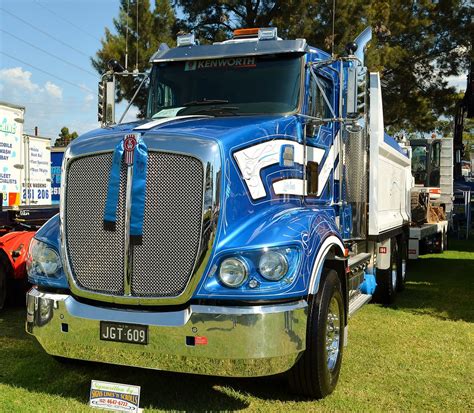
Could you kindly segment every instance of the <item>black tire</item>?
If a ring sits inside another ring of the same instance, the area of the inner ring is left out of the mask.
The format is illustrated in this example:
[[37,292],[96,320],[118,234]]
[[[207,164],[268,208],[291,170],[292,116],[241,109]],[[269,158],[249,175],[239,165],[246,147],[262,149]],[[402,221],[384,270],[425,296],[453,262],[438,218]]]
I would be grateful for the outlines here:
[[396,238],[391,238],[391,254],[390,267],[385,270],[376,270],[376,279],[377,285],[373,297],[373,301],[386,305],[391,304],[395,301],[395,299],[398,287],[398,268],[400,260],[399,255],[398,244]]
[[2,262],[0,258],[0,309],[1,311],[4,307],[6,302],[7,294],[7,274]]
[[405,285],[407,276],[408,266],[408,247],[407,240],[403,237],[399,239],[399,264],[397,270],[398,270],[397,275],[397,290],[402,292],[405,288]]
[[436,252],[439,253],[443,253],[444,251],[444,234],[442,231],[439,235],[439,245]]
[[[321,286],[317,295],[311,302],[307,326],[306,349],[289,373],[289,381],[290,389],[295,393],[312,398],[321,399],[333,392],[338,381],[342,360],[345,320],[344,302],[340,280],[335,270],[323,270]],[[333,337],[334,352],[330,357],[325,343],[329,336]],[[336,330],[328,331],[331,326],[337,328],[336,335],[331,334]],[[333,314],[339,313],[338,317],[330,316],[330,307]]]

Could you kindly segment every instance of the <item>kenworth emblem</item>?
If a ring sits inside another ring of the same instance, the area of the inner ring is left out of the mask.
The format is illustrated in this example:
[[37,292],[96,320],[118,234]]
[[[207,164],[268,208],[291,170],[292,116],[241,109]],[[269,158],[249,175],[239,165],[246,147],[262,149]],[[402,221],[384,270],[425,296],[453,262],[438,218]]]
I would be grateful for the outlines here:
[[134,157],[134,150],[137,144],[137,136],[134,134],[129,134],[124,136],[124,153],[125,151],[124,160],[125,164],[130,165],[134,164],[133,163]]

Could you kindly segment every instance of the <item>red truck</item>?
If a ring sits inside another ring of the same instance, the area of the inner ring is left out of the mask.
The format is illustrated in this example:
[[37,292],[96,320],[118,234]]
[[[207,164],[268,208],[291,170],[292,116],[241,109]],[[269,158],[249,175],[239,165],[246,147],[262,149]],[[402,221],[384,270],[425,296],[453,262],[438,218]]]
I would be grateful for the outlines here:
[[36,206],[20,207],[15,209],[9,208],[2,208],[0,211],[0,310],[4,307],[8,296],[15,297],[18,292],[25,292],[27,285],[27,279],[25,265],[29,244],[35,234],[37,229],[58,212],[58,205],[54,206]]

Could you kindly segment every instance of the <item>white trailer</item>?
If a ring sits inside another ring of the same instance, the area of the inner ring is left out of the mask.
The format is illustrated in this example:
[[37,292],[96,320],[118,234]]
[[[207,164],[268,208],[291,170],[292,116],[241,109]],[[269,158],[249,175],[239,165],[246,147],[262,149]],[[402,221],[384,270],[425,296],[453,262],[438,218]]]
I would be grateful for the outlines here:
[[21,203],[23,205],[52,205],[51,177],[51,142],[49,138],[37,136],[23,135],[24,155],[23,164]]
[[0,161],[1,165],[0,172],[0,192],[2,195],[2,206],[14,206],[20,204],[21,192],[22,174],[20,169],[23,162],[23,146],[22,144],[25,107],[4,102],[0,102]]
[[10,207],[15,208],[20,206],[45,205],[51,205],[51,177],[50,158],[51,142],[49,138],[26,135],[23,130],[25,107],[0,101],[0,192],[2,196],[1,203],[2,207]]

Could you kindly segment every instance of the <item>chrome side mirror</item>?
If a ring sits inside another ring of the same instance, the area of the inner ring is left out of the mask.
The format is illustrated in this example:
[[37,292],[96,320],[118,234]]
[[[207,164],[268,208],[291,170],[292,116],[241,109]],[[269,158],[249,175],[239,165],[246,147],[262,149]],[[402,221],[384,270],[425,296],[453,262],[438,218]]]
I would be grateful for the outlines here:
[[366,68],[361,66],[354,62],[354,65],[347,68],[347,117],[350,119],[357,119],[363,116],[365,112],[366,98]]
[[102,127],[109,125],[115,124],[115,79],[112,75],[112,80],[108,80],[108,76],[104,76],[98,85],[98,120]]

